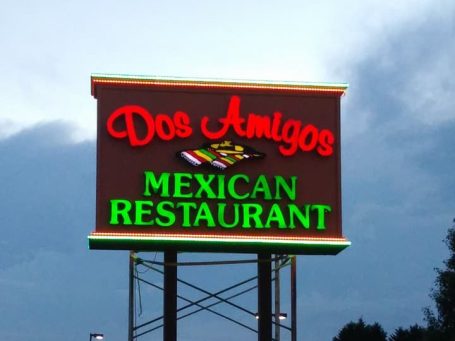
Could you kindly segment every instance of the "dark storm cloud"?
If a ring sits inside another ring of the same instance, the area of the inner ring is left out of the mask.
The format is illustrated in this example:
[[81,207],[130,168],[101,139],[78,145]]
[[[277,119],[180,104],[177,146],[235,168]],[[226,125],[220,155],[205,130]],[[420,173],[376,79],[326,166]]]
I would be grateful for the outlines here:
[[98,328],[108,330],[120,339],[126,335],[125,327],[114,322],[126,319],[125,290],[126,282],[117,270],[120,264],[123,271],[127,263],[125,254],[100,254],[88,251],[86,237],[94,225],[95,142],[72,144],[67,137],[72,127],[63,123],[50,123],[31,128],[0,142],[1,182],[0,200],[2,207],[0,222],[2,230],[0,253],[0,340],[80,340],[86,338],[90,331]]
[[344,234],[353,241],[353,246],[334,259],[309,258],[302,269],[303,294],[303,308],[307,325],[324,324],[328,331],[323,335],[309,327],[304,333],[310,340],[329,339],[346,323],[362,316],[370,322],[378,321],[390,331],[397,327],[421,322],[423,307],[431,303],[428,297],[435,275],[433,268],[440,265],[447,252],[442,240],[455,214],[455,179],[453,173],[455,158],[452,148],[455,144],[455,110],[453,96],[446,95],[455,93],[455,83],[451,74],[455,67],[454,28],[449,14],[442,20],[428,21],[417,27],[408,27],[385,40],[385,45],[378,47],[378,53],[368,58],[352,70],[348,104],[343,109],[343,172]]
[[[74,240],[81,240],[80,230],[83,225],[90,228],[93,211],[90,207],[94,199],[94,148],[93,143],[73,145],[66,139],[70,128],[61,123],[55,123],[31,128],[0,142],[0,157],[3,167],[1,176],[3,187],[1,200],[4,212],[0,219],[1,224],[8,232],[8,241],[1,249],[2,259],[7,260],[2,266],[10,266],[21,260],[15,258],[32,256],[37,250],[44,249],[56,251],[68,251],[75,246]],[[20,256],[14,250],[19,246],[23,249]]]

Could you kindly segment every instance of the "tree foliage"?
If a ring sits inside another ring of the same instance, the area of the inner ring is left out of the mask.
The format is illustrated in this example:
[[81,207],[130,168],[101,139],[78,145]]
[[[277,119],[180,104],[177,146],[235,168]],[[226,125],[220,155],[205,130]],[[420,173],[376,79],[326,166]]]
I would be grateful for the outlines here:
[[394,333],[389,337],[389,341],[426,341],[426,329],[416,324],[414,326],[410,326],[409,329],[404,329],[400,327],[400,328],[396,329]]
[[436,309],[436,314],[427,307],[424,311],[429,331],[435,335],[442,334],[442,339],[449,340],[455,340],[455,226],[449,230],[445,241],[450,251],[450,257],[444,262],[445,266],[445,269],[436,269],[437,275],[435,282],[435,287],[432,291],[431,296],[435,303]]
[[366,341],[364,340],[373,341],[386,341],[387,335],[383,329],[377,322],[372,325],[366,324],[361,317],[357,322],[350,322],[343,327],[339,332],[337,336],[333,338],[333,341]]
[[407,329],[399,328],[387,339],[387,335],[381,326],[377,322],[372,325],[365,324],[361,317],[357,322],[350,322],[343,327],[333,341],[407,341],[455,341],[455,218],[454,220],[454,226],[448,230],[447,236],[445,242],[449,249],[450,254],[448,259],[444,263],[445,267],[442,269],[436,269],[437,274],[435,282],[435,286],[432,290],[430,297],[434,300],[436,311],[433,311],[428,307],[424,309],[425,318],[427,322],[427,328],[422,327],[417,325],[411,326]]

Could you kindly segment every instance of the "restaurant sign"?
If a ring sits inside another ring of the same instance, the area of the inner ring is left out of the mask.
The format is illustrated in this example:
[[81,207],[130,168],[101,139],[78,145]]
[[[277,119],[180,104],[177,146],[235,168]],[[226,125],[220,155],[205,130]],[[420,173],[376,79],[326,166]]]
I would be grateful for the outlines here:
[[342,235],[340,166],[340,99],[348,86],[341,84],[316,84],[202,80],[109,75],[92,75],[92,95],[98,100],[96,229],[89,236],[89,246],[93,249],[160,250],[256,253],[262,251],[299,254],[336,254],[351,244]]

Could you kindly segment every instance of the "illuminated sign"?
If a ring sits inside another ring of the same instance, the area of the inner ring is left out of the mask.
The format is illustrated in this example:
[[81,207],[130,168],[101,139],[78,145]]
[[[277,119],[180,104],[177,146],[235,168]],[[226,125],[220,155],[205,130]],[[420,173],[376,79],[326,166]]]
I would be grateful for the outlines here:
[[256,252],[266,250],[276,253],[315,254],[335,254],[351,244],[342,236],[341,219],[340,149],[340,98],[347,86],[340,84],[312,84],[194,80],[96,75],[92,78],[92,92],[98,101],[97,186],[97,206],[96,229],[89,236],[90,249],[162,250],[232,252]]
[[[259,229],[276,227],[280,229],[293,229],[297,227],[307,229],[311,226],[321,230],[326,229],[325,214],[331,212],[331,206],[319,204],[307,204],[299,206],[293,203],[284,206],[279,203],[285,198],[291,201],[296,201],[296,194],[297,176],[287,180],[280,176],[276,176],[270,184],[263,174],[253,181],[245,174],[237,174],[227,179],[224,175],[189,173],[164,173],[157,175],[150,171],[145,171],[144,176],[145,180],[144,197],[157,196],[168,200],[142,200],[114,199],[110,200],[110,215],[109,224],[113,226],[154,226],[167,227],[177,225],[187,228],[205,226],[209,228],[221,227],[226,229],[237,228],[254,228]],[[238,182],[244,182],[252,187],[244,193],[237,192]],[[254,202],[258,199],[275,201],[269,208],[265,208],[262,204]],[[230,208],[224,200],[230,198],[237,200]],[[316,224],[311,224],[311,213],[317,211],[315,216]],[[207,200],[216,201],[215,211],[210,206]],[[184,199],[203,199],[199,202],[193,201],[175,201]],[[232,211],[232,221],[226,218],[228,211]],[[191,182],[195,182],[197,190],[191,191]],[[181,220],[177,222],[176,211],[180,211]]]
[[[295,154],[297,150],[308,152],[315,150],[322,156],[330,156],[333,152],[334,135],[329,129],[319,129],[312,124],[302,125],[301,121],[292,119],[282,122],[282,112],[275,111],[272,116],[257,115],[249,112],[247,119],[240,116],[240,106],[241,100],[239,96],[231,96],[229,103],[226,116],[218,119],[221,124],[219,131],[211,131],[208,127],[209,117],[205,116],[201,119],[200,131],[207,139],[216,140],[224,139],[230,128],[238,137],[253,138],[265,138],[280,143],[279,150],[282,155],[289,156]],[[183,111],[176,111],[172,116],[160,113],[154,117],[146,108],[136,105],[126,105],[115,110],[109,117],[107,123],[107,130],[112,137],[120,139],[128,138],[131,146],[143,146],[152,142],[155,135],[164,142],[177,138],[187,138],[192,136],[193,129],[190,125],[189,115]],[[141,121],[146,131],[145,136],[139,138],[136,131],[137,126],[134,122],[135,118]],[[114,127],[115,121],[123,121],[126,127],[119,131]]]

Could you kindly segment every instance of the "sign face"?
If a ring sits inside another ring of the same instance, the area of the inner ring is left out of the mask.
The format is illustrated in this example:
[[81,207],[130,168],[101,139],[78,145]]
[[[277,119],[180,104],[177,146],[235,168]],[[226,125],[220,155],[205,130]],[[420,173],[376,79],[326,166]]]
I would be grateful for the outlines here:
[[341,215],[340,145],[340,99],[347,85],[219,81],[92,75],[92,93],[98,101],[96,230],[89,235],[89,246],[93,249],[160,250],[258,253],[262,251],[299,254],[335,254],[351,244],[342,236]]

